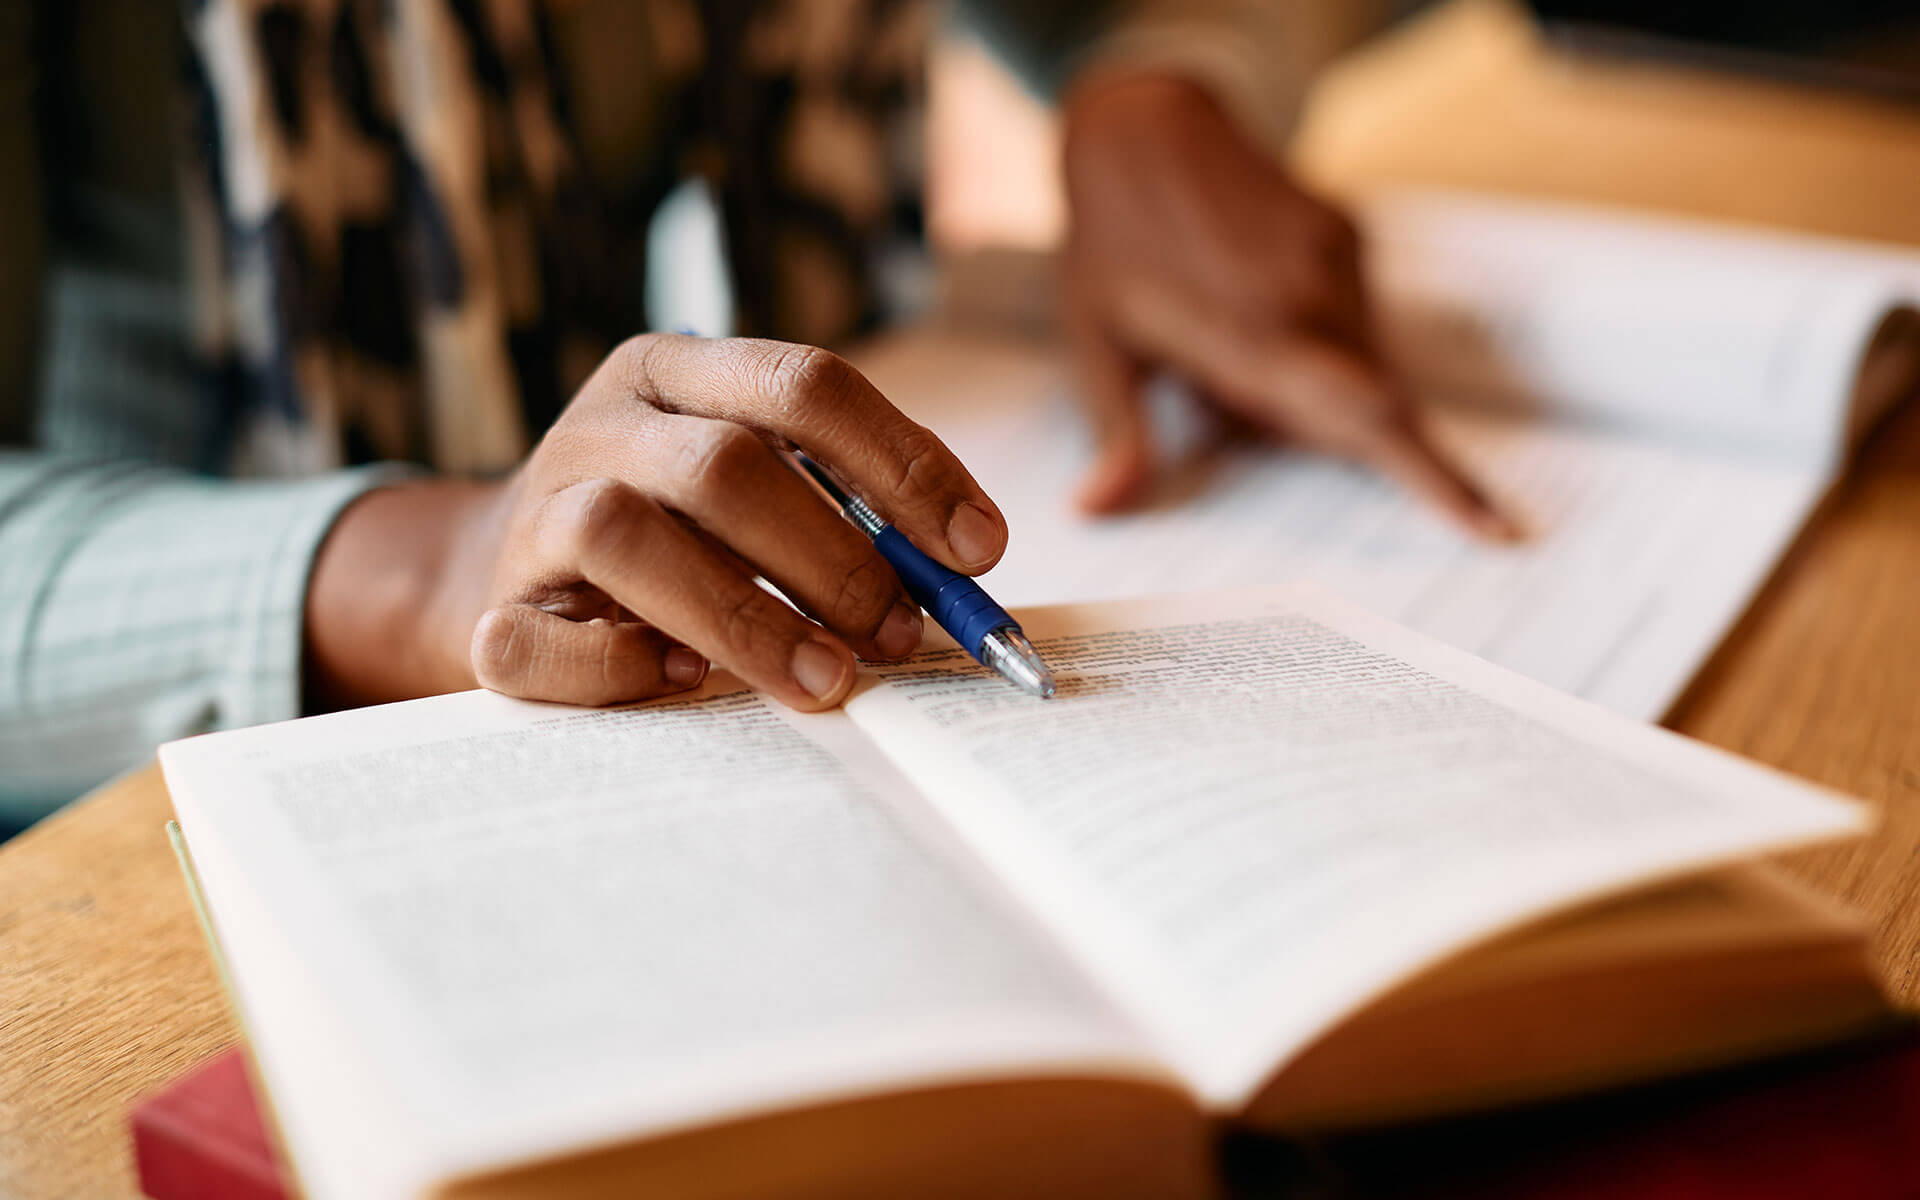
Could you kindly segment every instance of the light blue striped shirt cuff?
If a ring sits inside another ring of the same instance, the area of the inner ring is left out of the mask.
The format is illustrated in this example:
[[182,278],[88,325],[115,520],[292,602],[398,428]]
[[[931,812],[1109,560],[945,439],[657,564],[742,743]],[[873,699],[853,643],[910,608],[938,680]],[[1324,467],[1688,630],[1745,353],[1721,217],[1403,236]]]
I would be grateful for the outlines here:
[[234,482],[121,462],[87,462],[30,454],[0,455],[0,825],[23,825],[148,756],[163,741],[211,730],[290,718],[301,714],[304,599],[314,555],[342,508],[367,490],[410,474],[406,467],[378,466],[303,480]]

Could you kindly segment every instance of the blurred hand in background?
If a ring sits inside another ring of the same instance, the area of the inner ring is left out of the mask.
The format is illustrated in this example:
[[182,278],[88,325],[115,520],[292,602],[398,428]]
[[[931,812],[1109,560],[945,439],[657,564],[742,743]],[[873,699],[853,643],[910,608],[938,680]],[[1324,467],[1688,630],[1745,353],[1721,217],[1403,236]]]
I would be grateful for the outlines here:
[[1082,508],[1095,513],[1122,510],[1141,499],[1153,477],[1155,449],[1140,389],[1152,374],[1169,369],[1191,380],[1205,398],[1239,425],[1368,464],[1485,537],[1511,538],[1516,530],[1426,432],[1410,397],[1379,357],[1362,277],[1360,236],[1345,215],[1308,192],[1245,135],[1209,91],[1177,75],[1143,72],[1096,77],[1065,98],[1065,178],[1070,217],[1066,262],[1066,320],[1100,450],[1076,497]]

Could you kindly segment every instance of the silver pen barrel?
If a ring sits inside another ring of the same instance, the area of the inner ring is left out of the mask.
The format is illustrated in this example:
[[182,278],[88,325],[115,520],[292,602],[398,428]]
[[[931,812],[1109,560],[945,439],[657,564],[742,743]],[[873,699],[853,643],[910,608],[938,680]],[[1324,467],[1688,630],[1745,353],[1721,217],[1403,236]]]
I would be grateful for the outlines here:
[[980,658],[987,666],[1029,694],[1042,699],[1051,698],[1057,690],[1053,676],[1023,633],[1015,627],[1003,626],[988,633],[982,641]]

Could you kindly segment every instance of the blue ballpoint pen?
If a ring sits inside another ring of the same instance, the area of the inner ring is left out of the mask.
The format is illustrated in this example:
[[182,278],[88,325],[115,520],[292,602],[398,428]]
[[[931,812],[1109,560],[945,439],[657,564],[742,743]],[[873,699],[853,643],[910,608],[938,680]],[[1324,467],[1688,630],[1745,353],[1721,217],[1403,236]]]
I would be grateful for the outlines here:
[[972,578],[945,567],[918,549],[904,534],[882,520],[864,501],[848,492],[831,475],[805,455],[796,453],[793,457],[854,525],[872,539],[874,546],[891,565],[915,601],[974,658],[1027,693],[1043,699],[1055,695],[1055,679],[1017,624]]

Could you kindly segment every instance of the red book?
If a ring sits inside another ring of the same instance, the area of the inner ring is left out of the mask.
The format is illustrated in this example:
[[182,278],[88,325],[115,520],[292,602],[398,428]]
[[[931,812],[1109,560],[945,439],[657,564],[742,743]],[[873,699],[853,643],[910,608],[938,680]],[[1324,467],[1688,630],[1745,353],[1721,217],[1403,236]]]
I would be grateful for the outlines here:
[[[1825,1200],[1920,1200],[1920,1038],[1903,1038],[1565,1103],[1348,1137],[1307,1148],[1263,1138],[1231,1139],[1226,1158],[1234,1197],[1244,1200],[1307,1196],[1325,1200]],[[151,1200],[292,1200],[289,1178],[278,1164],[239,1049],[225,1051],[134,1109],[131,1121],[141,1187]]]
[[244,1054],[237,1046],[214,1056],[134,1108],[130,1121],[136,1165],[143,1195],[159,1200],[290,1200],[294,1193],[289,1176],[283,1172],[256,1099]]

